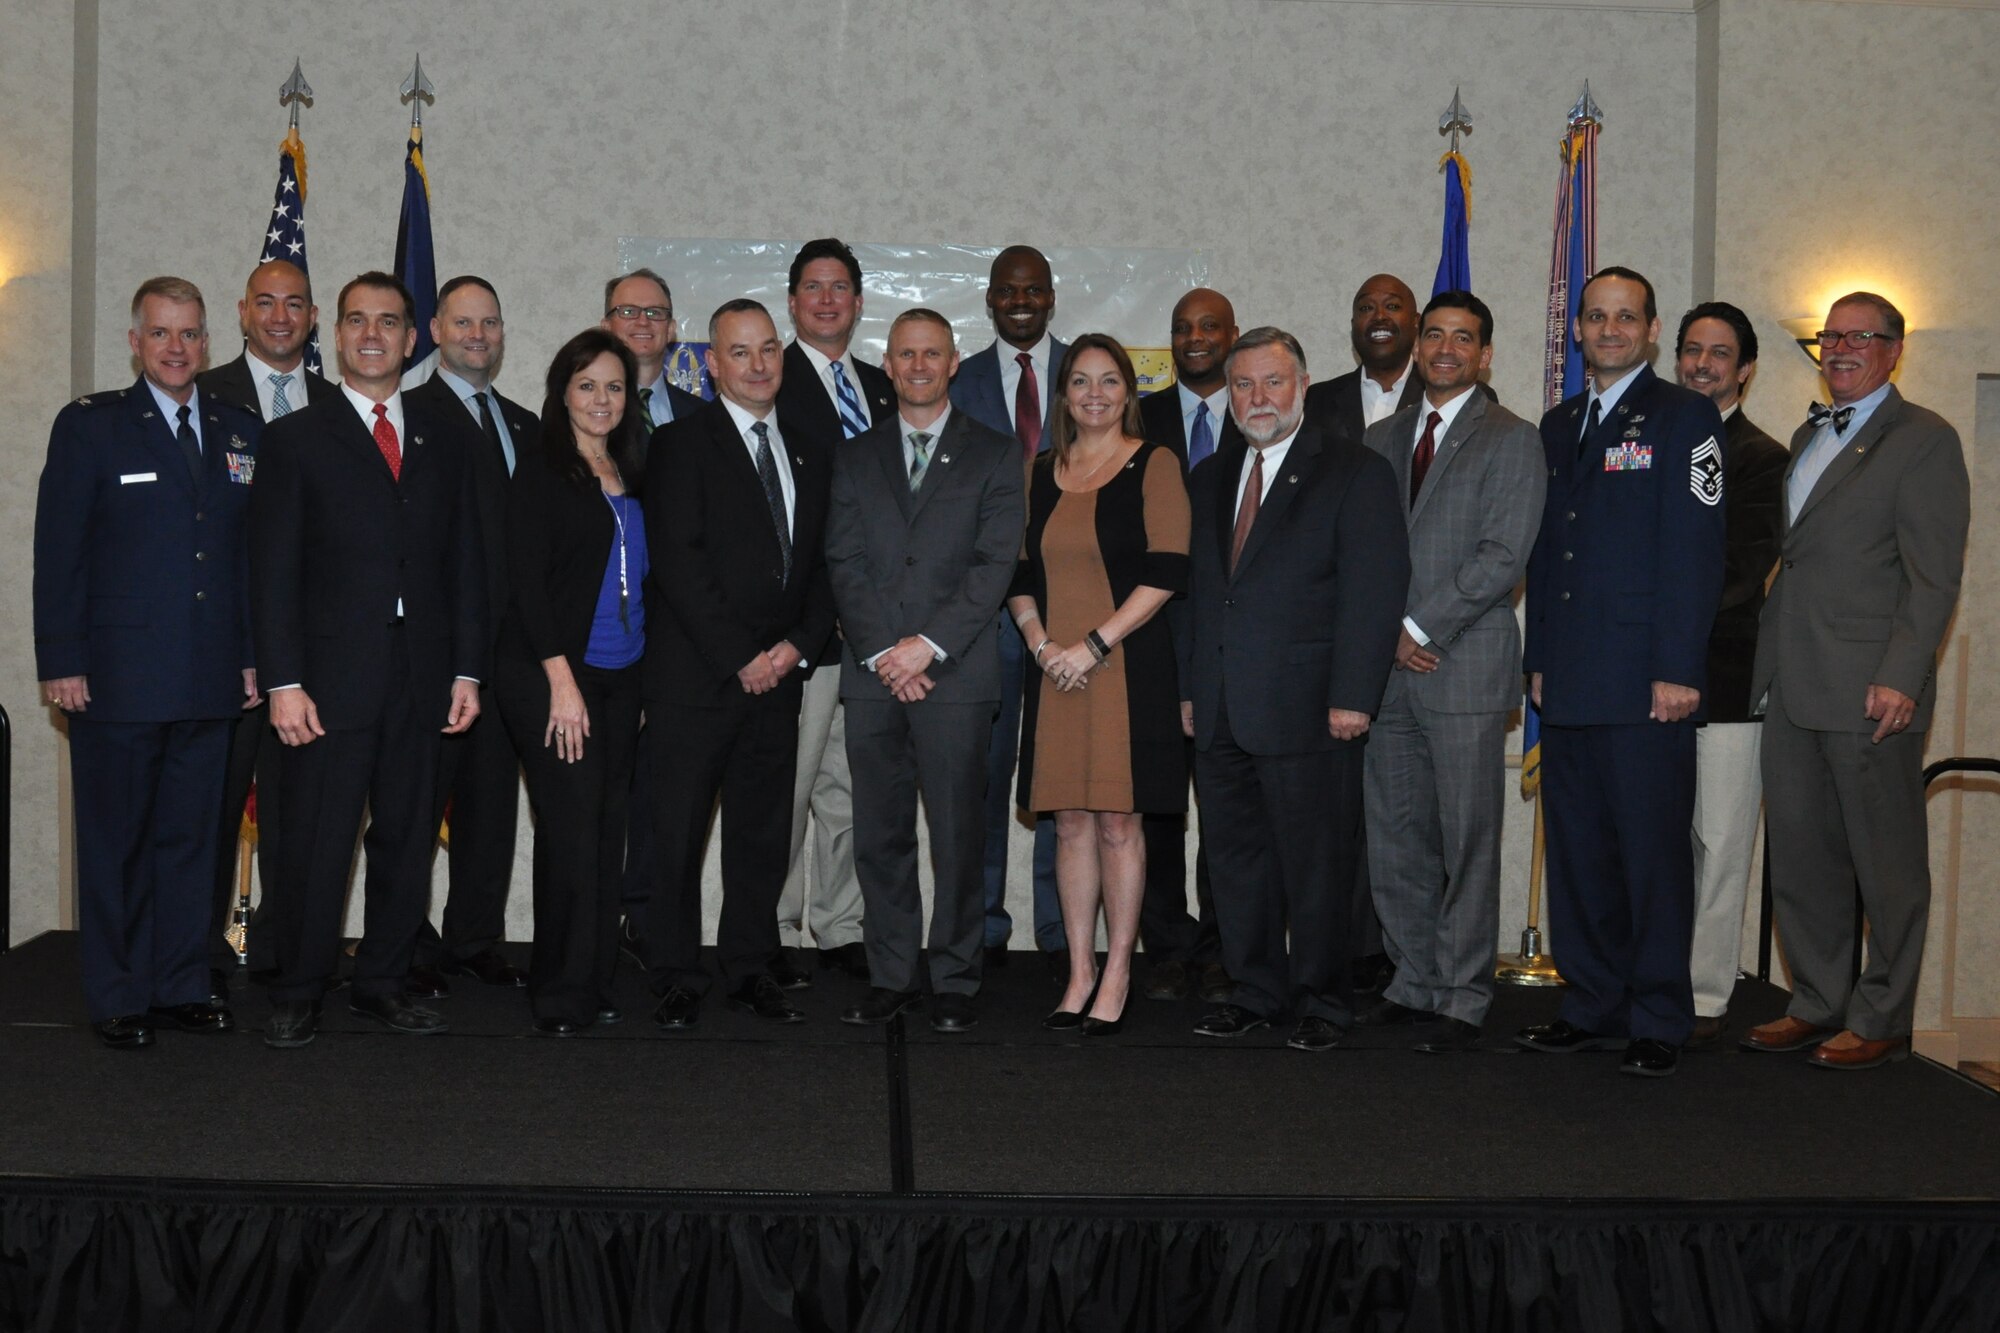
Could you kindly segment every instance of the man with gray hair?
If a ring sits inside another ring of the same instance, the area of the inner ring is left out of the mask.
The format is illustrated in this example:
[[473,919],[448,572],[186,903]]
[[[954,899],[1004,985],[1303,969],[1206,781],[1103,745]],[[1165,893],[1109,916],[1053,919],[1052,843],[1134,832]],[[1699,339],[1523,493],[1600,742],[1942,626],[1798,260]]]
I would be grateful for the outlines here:
[[261,422],[253,412],[195,388],[208,345],[203,295],[183,278],[156,277],[139,286],[127,342],[142,371],[132,387],[82,397],[57,414],[40,483],[34,537],[33,606],[37,670],[43,700],[67,714],[75,820],[80,951],[89,1018],[100,1041],[114,1050],[149,1047],[159,1026],[214,1034],[234,1027],[230,1010],[211,1001],[206,938],[232,720],[259,701],[245,584],[247,516]]
[[1200,1021],[1197,1034],[1236,1037],[1288,1014],[1296,1021],[1288,1046],[1319,1052],[1338,1045],[1353,1019],[1350,974],[1355,892],[1362,848],[1362,750],[1394,657],[1411,567],[1391,466],[1356,440],[1335,440],[1303,421],[1308,372],[1298,341],[1269,326],[1241,335],[1226,364],[1232,417],[1242,435],[1194,468],[1190,481],[1190,584],[1186,634],[1178,636],[1185,730],[1193,737],[1224,963],[1235,984],[1231,998]]

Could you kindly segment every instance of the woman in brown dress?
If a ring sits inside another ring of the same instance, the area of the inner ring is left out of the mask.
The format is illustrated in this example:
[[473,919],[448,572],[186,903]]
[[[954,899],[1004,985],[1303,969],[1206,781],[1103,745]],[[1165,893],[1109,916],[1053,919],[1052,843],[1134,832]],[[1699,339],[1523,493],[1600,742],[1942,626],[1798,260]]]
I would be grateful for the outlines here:
[[[1186,809],[1187,778],[1173,647],[1160,608],[1186,585],[1190,511],[1181,465],[1173,452],[1142,440],[1136,379],[1125,349],[1107,335],[1089,333],[1073,342],[1054,382],[1063,401],[1054,418],[1053,447],[1033,464],[1023,557],[1008,605],[1043,676],[1025,694],[1019,789],[1023,807],[1055,813],[1058,840],[1056,874],[1071,963],[1068,988],[1044,1025],[1094,1036],[1118,1032],[1129,992],[1144,882],[1143,813],[1178,813]],[[1102,977],[1097,976],[1095,944],[1101,906],[1109,948]]]

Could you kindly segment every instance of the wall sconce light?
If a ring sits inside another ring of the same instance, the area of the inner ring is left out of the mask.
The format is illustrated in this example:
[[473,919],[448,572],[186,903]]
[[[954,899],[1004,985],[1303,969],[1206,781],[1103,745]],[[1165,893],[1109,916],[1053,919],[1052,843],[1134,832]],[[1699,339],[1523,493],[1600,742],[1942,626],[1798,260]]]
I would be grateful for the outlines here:
[[1802,352],[1817,368],[1820,364],[1821,352],[1816,336],[1822,321],[1821,316],[1798,316],[1777,321],[1779,325],[1793,338]]

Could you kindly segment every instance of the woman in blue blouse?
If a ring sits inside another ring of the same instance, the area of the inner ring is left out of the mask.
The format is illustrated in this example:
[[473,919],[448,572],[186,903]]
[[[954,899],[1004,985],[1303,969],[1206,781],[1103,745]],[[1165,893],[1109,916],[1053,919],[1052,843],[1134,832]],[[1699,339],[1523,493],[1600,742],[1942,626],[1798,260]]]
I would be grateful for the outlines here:
[[568,1036],[591,1024],[618,1022],[612,989],[629,789],[640,719],[640,661],[645,647],[645,618],[640,592],[649,566],[639,498],[647,439],[632,354],[615,335],[593,328],[574,337],[557,353],[549,370],[538,447],[521,451],[508,493],[508,557],[513,596],[497,652],[496,691],[502,717],[522,759],[536,828],[533,864],[534,935],[528,993],[537,1031]]

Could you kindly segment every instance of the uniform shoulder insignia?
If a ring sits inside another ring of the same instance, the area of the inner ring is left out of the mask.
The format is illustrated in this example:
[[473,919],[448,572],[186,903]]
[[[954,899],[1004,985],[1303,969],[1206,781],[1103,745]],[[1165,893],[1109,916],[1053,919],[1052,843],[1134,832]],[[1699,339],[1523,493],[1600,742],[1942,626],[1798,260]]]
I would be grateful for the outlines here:
[[1719,446],[1715,436],[1710,436],[1694,450],[1691,456],[1690,481],[1692,495],[1704,504],[1713,507],[1722,500],[1724,470]]

